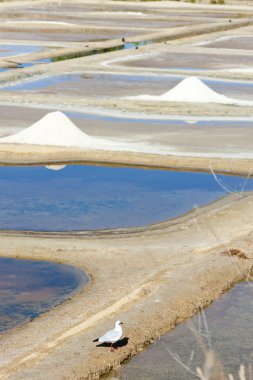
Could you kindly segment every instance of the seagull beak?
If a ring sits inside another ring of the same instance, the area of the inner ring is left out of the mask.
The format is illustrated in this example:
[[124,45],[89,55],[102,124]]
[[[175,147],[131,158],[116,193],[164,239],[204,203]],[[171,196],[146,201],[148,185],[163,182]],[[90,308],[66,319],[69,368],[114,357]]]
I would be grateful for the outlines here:
[[123,325],[123,322],[119,323]]

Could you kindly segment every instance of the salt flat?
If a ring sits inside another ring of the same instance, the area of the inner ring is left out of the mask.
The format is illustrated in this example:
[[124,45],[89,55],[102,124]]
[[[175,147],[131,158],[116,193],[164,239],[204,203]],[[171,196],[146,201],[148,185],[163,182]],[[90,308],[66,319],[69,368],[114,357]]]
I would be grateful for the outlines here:
[[[0,143],[0,163],[11,165],[23,164],[62,165],[73,163],[133,166],[171,169],[198,170],[249,175],[252,171],[252,104],[214,104],[207,96],[206,103],[184,101],[182,97],[171,102],[154,99],[150,101],[123,98],[141,95],[159,96],[173,88],[166,86],[164,77],[176,77],[176,84],[186,77],[207,81],[210,88],[229,98],[252,101],[252,78],[253,56],[248,48],[250,41],[241,36],[251,34],[253,7],[250,1],[237,2],[227,0],[225,5],[197,4],[168,1],[153,2],[103,1],[47,1],[14,1],[0,3],[1,16],[0,29],[2,42],[43,46],[43,51],[19,55],[19,61],[33,66],[13,68],[3,63],[5,70],[0,73],[0,138],[12,135]],[[217,298],[224,291],[250,274],[252,270],[252,193],[235,193],[174,220],[144,227],[95,231],[51,233],[20,231],[0,231],[0,256],[49,260],[71,264],[86,271],[91,276],[91,283],[85,290],[66,302],[28,324],[1,337],[0,379],[81,379],[94,379],[116,367],[125,359],[143,349],[145,345]],[[110,327],[114,318],[124,320],[128,344],[109,357],[107,349],[94,347],[92,340]],[[57,85],[44,92],[28,89],[10,90],[10,86],[23,85],[71,73],[81,73],[83,81],[74,88],[73,82],[65,83],[65,88]],[[33,125],[52,111],[62,112],[71,120],[42,119],[40,133]],[[133,80],[139,75],[143,79],[136,90]],[[113,89],[113,76],[124,76]],[[161,88],[149,84],[160,77]],[[236,36],[244,41],[239,50],[236,44]],[[106,149],[97,144],[107,139]],[[59,126],[61,122],[66,129],[63,136]],[[231,249],[239,254],[231,257]],[[192,90],[198,92],[198,86],[193,85]],[[210,48],[209,43],[218,45]],[[212,88],[211,81],[218,87]],[[244,69],[235,72],[230,69]]]

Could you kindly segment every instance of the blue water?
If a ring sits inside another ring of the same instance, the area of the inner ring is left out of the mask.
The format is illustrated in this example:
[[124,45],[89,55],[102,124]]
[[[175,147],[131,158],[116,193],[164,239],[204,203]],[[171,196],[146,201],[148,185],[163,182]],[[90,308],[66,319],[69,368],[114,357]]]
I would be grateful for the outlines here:
[[43,63],[51,63],[51,59],[42,59],[40,60],[29,62],[25,62],[15,67],[1,68],[0,69],[0,73],[3,72],[7,72],[5,71],[19,69],[29,67]]
[[[39,52],[43,50],[43,47],[31,45],[22,45],[4,44],[0,44],[0,57],[10,57],[16,55],[32,53]],[[17,59],[18,61],[18,56]]]
[[51,63],[51,59],[49,58],[47,59],[43,59],[30,62],[25,62],[20,65],[20,68],[23,68],[32,66],[43,63]]
[[132,42],[128,42],[123,45],[123,48],[126,49],[134,49],[139,47],[142,46],[148,45],[153,43],[153,41],[151,40],[146,40],[148,41]]
[[7,258],[0,258],[0,334],[25,322],[32,320],[40,314],[55,306],[71,296],[75,292],[82,287],[86,285],[89,280],[85,273],[68,265],[58,264],[50,262],[41,261],[23,260]]
[[[59,171],[54,171],[41,167],[0,167],[0,229],[58,231],[85,230],[122,227],[139,226],[159,222],[182,215],[195,207],[209,203],[226,194],[223,188],[219,186],[212,175],[204,173],[176,172],[160,170],[152,170],[73,165]],[[222,182],[230,191],[253,190],[253,178],[247,180],[245,185],[245,178],[225,175],[219,177]]]
[[[50,76],[39,79],[25,81],[21,83],[0,87],[0,90],[21,91],[54,92],[69,93],[78,95],[97,96],[116,96],[120,93],[122,97],[127,96],[133,96],[147,93],[155,95],[160,95],[177,85],[186,76],[178,75],[147,75],[105,74],[90,74],[71,73],[67,74]],[[208,79],[202,81],[216,91],[228,96],[234,96],[246,99],[253,96],[253,82],[239,81],[228,81]]]
[[74,80],[74,81],[78,81],[80,79],[80,75],[78,74],[67,74],[65,75],[61,75],[50,77],[43,78],[38,80],[26,82],[11,86],[7,87],[5,87],[5,90],[14,90],[14,91],[18,90],[22,90],[41,89],[47,87],[56,86],[62,83]]
[[[112,115],[114,116],[109,115],[89,114],[70,111],[66,111],[65,113],[69,118],[74,119],[79,119],[96,120],[106,122],[124,122],[143,125],[155,124],[159,125],[160,124],[169,126],[174,125],[183,126],[187,126],[188,129],[193,129],[197,126],[205,127],[206,126],[211,127],[224,126],[229,128],[236,127],[239,125],[243,127],[252,127],[252,121],[248,121],[242,120],[241,121],[230,119],[232,120],[222,120],[218,119],[206,120],[196,120],[196,122],[192,124],[187,123],[187,121],[179,119],[160,119],[150,118],[144,119],[132,117],[126,115],[122,116]],[[188,118],[191,119],[191,117]]]
[[42,79],[32,80],[14,85],[3,87],[0,89],[17,91],[18,90],[38,90],[49,87],[56,87],[65,83],[70,82],[74,82],[79,83],[80,81],[84,81],[88,79],[97,81],[102,80],[123,81],[125,80],[131,82],[154,81],[160,82],[162,78],[164,80],[169,77],[156,76],[152,76],[130,75],[128,76],[119,74],[113,75],[96,74],[92,75],[88,74],[87,75],[83,74],[76,73],[72,74],[65,74],[46,77],[40,78]]
[[[189,322],[179,324],[174,330],[163,336],[154,343],[145,351],[133,358],[117,372],[105,377],[107,379],[130,380],[134,379],[145,380],[196,380],[200,378],[195,375],[196,371],[196,366],[203,368],[205,357],[201,348],[201,344],[208,348],[209,346],[216,353],[227,373],[232,373],[235,379],[238,379],[237,373],[242,363],[245,367],[247,375],[249,366],[252,372],[252,361],[253,343],[251,331],[252,330],[253,296],[253,287],[252,283],[242,283],[237,285],[231,290],[210,306],[204,313],[207,329],[205,326],[203,315],[194,316]],[[189,373],[182,365],[178,363],[173,355],[177,355],[185,366],[193,373]],[[248,375],[246,379],[251,379]],[[192,330],[196,330],[195,334]]]

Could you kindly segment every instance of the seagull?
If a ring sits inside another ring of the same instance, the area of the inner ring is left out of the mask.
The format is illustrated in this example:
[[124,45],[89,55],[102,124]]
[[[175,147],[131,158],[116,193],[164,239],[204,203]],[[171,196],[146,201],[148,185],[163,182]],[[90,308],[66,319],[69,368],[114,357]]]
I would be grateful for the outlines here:
[[111,343],[111,347],[110,349],[113,353],[114,349],[113,344],[120,340],[123,334],[123,331],[121,326],[123,323],[119,320],[118,319],[115,323],[115,327],[114,329],[107,332],[102,336],[101,337],[94,340],[93,341],[93,342],[106,343]]

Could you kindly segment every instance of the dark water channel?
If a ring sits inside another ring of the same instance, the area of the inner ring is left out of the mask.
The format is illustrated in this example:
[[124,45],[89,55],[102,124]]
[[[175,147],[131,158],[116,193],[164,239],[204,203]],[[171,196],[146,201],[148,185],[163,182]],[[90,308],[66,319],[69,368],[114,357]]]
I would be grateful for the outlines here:
[[[252,328],[253,298],[253,283],[240,283],[205,310],[204,314],[206,321],[207,329],[205,326],[203,314],[196,315],[188,322],[180,324],[171,332],[163,336],[142,353],[133,358],[120,368],[117,372],[105,377],[107,379],[115,379],[130,380],[134,379],[143,380],[195,380],[200,378],[185,369],[175,358],[177,354],[183,364],[187,366],[190,371],[195,372],[198,365],[202,369],[205,358],[201,346],[202,342],[207,348],[210,344],[211,349],[217,353],[227,373],[232,373],[237,380],[237,375],[240,365],[243,364],[247,369],[250,365],[252,371],[253,351]],[[194,334],[192,330],[196,331]]]
[[50,170],[44,167],[0,167],[0,229],[57,231],[84,230],[122,227],[139,226],[159,222],[182,215],[194,208],[211,202],[226,194],[225,187],[230,191],[253,190],[253,178],[247,179],[242,177],[218,175],[221,186],[212,174],[204,173],[165,171],[167,170],[148,170],[132,168],[125,168],[73,165],[58,171]]
[[0,258],[0,334],[5,332],[10,329],[26,322],[30,321],[42,313],[61,303],[75,292],[87,284],[88,278],[85,273],[70,266],[56,263],[40,261],[24,260],[20,260],[8,258]]

